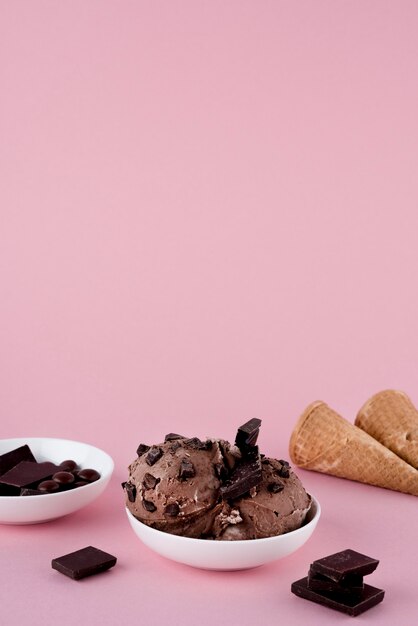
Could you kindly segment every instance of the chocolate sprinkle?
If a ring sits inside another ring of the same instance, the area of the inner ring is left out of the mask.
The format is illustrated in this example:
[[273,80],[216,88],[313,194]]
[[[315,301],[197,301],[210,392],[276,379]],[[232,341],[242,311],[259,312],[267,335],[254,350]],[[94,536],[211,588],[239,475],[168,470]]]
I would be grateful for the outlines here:
[[171,517],[175,517],[179,514],[180,510],[179,504],[175,503],[171,503],[165,507],[165,511],[164,511],[166,515]]
[[179,475],[180,480],[185,480],[189,478],[191,478],[195,476],[195,469],[193,465],[190,461],[186,459],[182,459],[180,466]]
[[144,509],[145,509],[149,512],[154,512],[156,509],[156,507],[153,502],[149,501],[148,501],[144,499],[142,502]]
[[136,496],[136,487],[133,483],[127,482],[126,482],[124,486],[126,492],[128,497],[129,502],[135,502]]
[[143,487],[148,490],[149,489],[154,489],[159,482],[160,482],[160,478],[157,478],[150,474],[151,473],[146,473],[144,476],[143,483]]
[[148,465],[152,466],[161,458],[163,454],[163,450],[156,446],[152,446],[145,459]]
[[138,457],[139,457],[146,453],[150,448],[151,447],[141,443],[138,447],[137,449],[137,453]]

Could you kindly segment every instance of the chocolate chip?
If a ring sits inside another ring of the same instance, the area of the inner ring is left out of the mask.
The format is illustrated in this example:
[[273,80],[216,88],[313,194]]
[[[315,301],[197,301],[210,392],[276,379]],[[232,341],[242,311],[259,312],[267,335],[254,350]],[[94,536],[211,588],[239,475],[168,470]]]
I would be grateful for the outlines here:
[[277,475],[283,478],[289,478],[290,474],[289,469],[287,466],[283,466],[276,471]]
[[145,509],[149,512],[154,512],[156,509],[156,507],[153,502],[145,500],[142,501],[142,502],[144,509]]
[[288,461],[284,460],[280,459],[282,460],[279,460],[279,464],[280,462],[283,466],[290,467],[290,465]]
[[166,515],[171,517],[175,517],[179,514],[180,510],[179,505],[176,503],[171,503],[165,507],[165,511],[164,511]]
[[74,476],[71,472],[67,471],[59,471],[61,472],[56,472],[52,477],[52,479],[60,485],[66,485],[70,484],[74,482]]
[[139,457],[146,453],[150,448],[151,447],[141,443],[138,447],[137,450],[137,456]]
[[157,478],[150,474],[151,473],[146,473],[144,476],[143,483],[143,487],[148,490],[149,489],[154,489],[159,482],[160,482],[160,478]]
[[185,437],[181,435],[174,433],[168,433],[165,437],[164,441],[166,442],[168,441],[172,441],[180,439],[185,439]]
[[37,488],[39,491],[47,493],[51,493],[57,491],[59,488],[59,484],[53,480],[45,480],[40,483]]
[[163,454],[163,450],[156,446],[152,446],[145,459],[147,464],[150,466],[152,466],[161,458]]
[[128,497],[129,502],[135,502],[136,496],[136,487],[133,483],[127,482],[126,482],[124,487]]
[[186,480],[187,478],[191,478],[195,476],[195,469],[193,465],[190,461],[186,459],[182,459],[180,466],[179,474],[179,478],[182,480]]
[[212,446],[212,442],[209,440],[202,442],[199,438],[195,437],[187,439],[184,442],[185,445],[194,449],[205,450],[203,449],[208,449]]
[[59,466],[60,467],[62,471],[72,472],[78,468],[77,463],[73,460],[69,459],[60,463]]
[[283,483],[275,482],[274,483],[270,483],[267,488],[271,493],[276,493],[281,492],[284,488],[284,487]]

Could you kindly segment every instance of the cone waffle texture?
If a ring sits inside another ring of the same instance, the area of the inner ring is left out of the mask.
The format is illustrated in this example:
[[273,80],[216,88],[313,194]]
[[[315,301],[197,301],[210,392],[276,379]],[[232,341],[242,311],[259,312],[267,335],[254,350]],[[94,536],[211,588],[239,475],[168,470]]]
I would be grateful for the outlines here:
[[414,467],[418,469],[418,412],[408,396],[401,391],[387,390],[375,395],[365,403],[358,413],[355,424],[380,442]]
[[325,403],[318,401],[308,406],[299,419],[291,436],[289,450],[292,461],[301,468],[317,471],[410,494],[418,496],[418,471],[362,430],[350,423],[339,415]]

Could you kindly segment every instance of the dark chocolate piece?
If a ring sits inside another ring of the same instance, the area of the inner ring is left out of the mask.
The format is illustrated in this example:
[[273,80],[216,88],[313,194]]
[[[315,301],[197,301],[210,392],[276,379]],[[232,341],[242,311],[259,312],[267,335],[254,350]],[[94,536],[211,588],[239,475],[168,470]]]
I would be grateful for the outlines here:
[[148,501],[144,499],[143,498],[142,502],[144,509],[145,509],[149,512],[154,512],[156,509],[156,507],[152,501]]
[[195,476],[195,469],[191,461],[184,459],[183,458],[180,464],[179,477],[182,480],[187,480],[185,479],[191,478]]
[[238,428],[237,434],[235,439],[235,443],[240,449],[244,449],[249,446],[255,446],[259,434],[259,430],[261,425],[261,420],[257,418],[252,418],[244,424]]
[[253,487],[257,486],[261,482],[262,478],[261,462],[259,458],[255,460],[244,460],[234,469],[230,477],[221,488],[222,497],[226,499],[234,499],[243,495],[249,491]]
[[22,461],[17,465],[3,475],[0,480],[1,483],[14,487],[21,488],[33,485],[38,482],[49,478],[59,469],[55,464],[48,462],[37,463],[26,461]]
[[208,439],[203,442],[203,441],[196,437],[191,438],[187,439],[184,442],[185,445],[194,449],[203,450],[208,450],[212,448],[212,441]]
[[136,496],[136,491],[137,493],[136,487],[133,483],[127,482],[124,485],[124,487],[128,497],[129,502],[135,502]]
[[52,480],[46,480],[39,483],[37,488],[40,492],[45,493],[51,493],[55,492],[59,490],[60,486],[57,482],[51,479]]
[[169,450],[173,455],[180,447],[181,449],[181,444],[179,440],[175,440],[171,445],[169,449]]
[[360,596],[356,593],[351,596],[346,594],[339,595],[334,593],[326,592],[318,592],[313,590],[308,587],[308,576],[292,583],[291,590],[297,596],[317,603],[324,606],[340,611],[351,616],[357,616],[382,601],[384,597],[384,591],[366,584],[365,583],[364,588]]
[[283,465],[277,470],[276,471],[277,475],[281,477],[282,478],[289,478],[290,475],[288,463],[287,465]]
[[116,557],[91,546],[82,549],[66,555],[53,559],[51,564],[52,568],[69,577],[75,580],[79,580],[85,577],[107,570],[115,565],[117,561]]
[[179,505],[176,503],[171,503],[166,506],[164,511],[166,515],[171,517],[175,517],[179,514],[180,510]]
[[137,456],[139,457],[146,453],[150,448],[151,447],[141,443],[138,447],[137,450]]
[[284,487],[284,484],[280,482],[273,482],[268,485],[268,491],[270,491],[272,493],[277,493],[283,491]]
[[77,479],[77,481],[71,484],[70,487],[75,488],[81,487],[92,483],[88,483],[90,482],[80,480],[79,482]]
[[143,484],[144,488],[148,490],[149,489],[154,489],[159,482],[160,482],[160,478],[157,478],[150,474],[151,473],[147,473],[144,475]]
[[30,449],[28,445],[24,444],[26,445],[21,446],[1,455],[0,456],[0,477],[18,464],[23,461],[32,462],[36,462],[36,460]]
[[342,582],[338,583],[323,575],[314,573],[310,571],[308,574],[308,586],[311,590],[321,592],[330,592],[340,594],[358,595],[362,593],[364,588],[363,577],[360,575],[353,574],[345,576]]
[[75,481],[75,477],[74,476],[71,472],[67,471],[60,471],[53,474],[52,479],[60,485],[64,485],[62,486],[68,485],[74,482]]
[[40,491],[38,489],[22,488],[20,492],[20,496],[27,496],[42,495],[46,492]]
[[228,475],[228,471],[225,466],[221,463],[217,463],[215,464],[214,465],[214,470],[215,474],[220,481],[222,482],[226,480]]
[[183,436],[175,433],[168,433],[165,437],[164,442],[173,441],[181,439],[185,439],[186,437]]
[[379,561],[350,549],[342,551],[315,561],[311,564],[311,569],[312,573],[321,574],[337,582],[341,581],[348,575],[356,574],[364,576],[373,572],[378,565]]
[[153,446],[149,451],[145,459],[147,464],[150,466],[152,466],[161,458],[163,454],[163,450],[157,446]]
[[72,472],[78,468],[78,467],[77,463],[73,460],[69,459],[60,463],[59,466],[62,471]]
[[94,482],[100,478],[100,474],[97,470],[89,468],[84,468],[86,469],[82,469],[77,472],[77,476],[80,480],[90,482],[88,483]]

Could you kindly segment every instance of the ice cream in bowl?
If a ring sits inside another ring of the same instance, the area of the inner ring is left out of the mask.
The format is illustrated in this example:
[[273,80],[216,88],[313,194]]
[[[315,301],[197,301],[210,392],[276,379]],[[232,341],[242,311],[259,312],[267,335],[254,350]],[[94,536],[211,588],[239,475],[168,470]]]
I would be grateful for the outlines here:
[[126,509],[129,521],[135,533],[146,545],[163,556],[185,564],[206,569],[229,570],[255,567],[291,554],[306,542],[315,528],[320,516],[320,505],[314,497],[307,493],[299,479],[287,461],[270,458],[260,453],[257,442],[261,421],[254,418],[239,427],[234,445],[223,439],[209,439],[189,438],[173,433],[168,434],[163,442],[152,446],[140,443],[135,460],[129,465],[129,477],[123,485],[126,496]]

